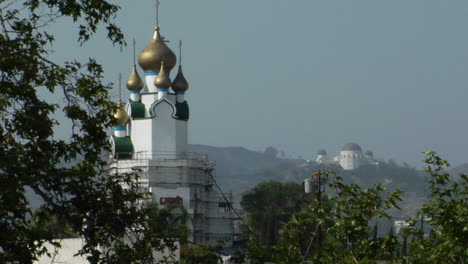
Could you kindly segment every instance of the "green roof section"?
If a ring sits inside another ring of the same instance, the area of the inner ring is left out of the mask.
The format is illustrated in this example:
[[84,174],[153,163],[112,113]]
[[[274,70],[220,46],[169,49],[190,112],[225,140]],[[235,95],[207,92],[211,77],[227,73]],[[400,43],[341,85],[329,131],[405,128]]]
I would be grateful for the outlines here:
[[130,101],[131,115],[132,118],[144,118],[145,116],[145,106],[141,101],[137,102]]
[[187,121],[189,118],[189,107],[187,102],[185,101],[182,103],[176,102],[175,107],[176,105],[176,115],[178,119]]
[[134,151],[133,145],[130,137],[129,136],[123,137],[117,137],[113,134],[112,138],[114,142],[115,149],[114,154],[114,158],[119,159],[129,159],[131,158]]

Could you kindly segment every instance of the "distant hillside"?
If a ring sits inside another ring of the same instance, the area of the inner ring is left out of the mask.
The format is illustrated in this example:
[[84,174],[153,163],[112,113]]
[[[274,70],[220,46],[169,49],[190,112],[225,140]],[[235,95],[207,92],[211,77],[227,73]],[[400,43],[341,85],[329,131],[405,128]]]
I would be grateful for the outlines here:
[[215,161],[216,165],[216,174],[217,182],[225,193],[232,192],[235,198],[239,198],[243,192],[254,186],[258,183],[265,180],[269,180],[269,177],[266,177],[259,172],[270,168],[281,167],[289,167],[297,165],[295,161],[277,158],[275,151],[257,152],[241,147],[216,147],[204,145],[190,145],[189,148],[191,152],[207,153],[209,159]]
[[218,170],[229,174],[233,173],[240,174],[263,168],[275,167],[282,160],[271,154],[249,150],[243,147],[216,147],[204,145],[197,145],[193,144],[188,146],[191,152],[196,152],[208,154],[209,159],[216,162]]
[[[285,159],[279,158],[269,152],[260,152],[252,151],[242,147],[216,147],[201,145],[192,145],[190,150],[196,152],[207,153],[210,159],[216,161],[217,181],[225,193],[232,191],[235,199],[239,200],[243,192],[253,187],[258,183],[264,181],[271,180],[283,182],[287,181],[300,182],[309,177],[311,173],[317,170],[326,170],[331,169],[344,178],[347,183],[355,183],[365,187],[380,183],[390,190],[399,189],[405,191],[405,195],[404,200],[401,205],[402,209],[398,216],[402,218],[414,215],[420,207],[425,202],[427,184],[424,177],[425,172],[407,165],[399,165],[392,161],[380,161],[378,166],[362,166],[355,170],[351,171],[344,171],[338,165],[330,166],[325,166],[312,162],[296,159]],[[468,165],[463,168],[468,169]]]
[[[403,211],[402,218],[414,214],[425,201],[427,184],[425,180],[425,172],[406,165],[400,165],[390,161],[386,162],[381,161],[378,166],[363,166],[353,171],[343,171],[339,165],[325,166],[316,163],[298,159],[279,158],[277,149],[270,147],[263,152],[252,151],[242,147],[217,147],[202,145],[190,145],[190,152],[208,153],[208,158],[216,162],[216,174],[217,182],[225,193],[232,192],[235,200],[240,200],[242,194],[260,182],[271,180],[282,182],[290,181],[301,182],[317,170],[334,170],[338,175],[343,176],[346,182],[358,184],[364,186],[370,186],[377,183],[382,184],[390,190],[398,188],[405,191],[405,201],[401,204]],[[448,170],[452,176],[462,173],[468,174],[468,163]],[[40,202],[29,190],[27,195],[35,206],[39,206]]]
[[453,168],[449,169],[448,172],[454,179],[458,180],[460,178],[459,175],[462,174],[468,175],[468,163],[465,163],[463,164]]

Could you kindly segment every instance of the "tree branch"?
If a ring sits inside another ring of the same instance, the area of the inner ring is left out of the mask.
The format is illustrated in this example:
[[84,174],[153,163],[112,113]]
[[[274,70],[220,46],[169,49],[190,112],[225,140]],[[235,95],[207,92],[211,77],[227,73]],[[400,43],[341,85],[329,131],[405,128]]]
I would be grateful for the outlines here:
[[3,16],[3,9],[0,8],[0,22],[2,26],[3,34],[8,41],[10,40],[7,29],[5,23]]

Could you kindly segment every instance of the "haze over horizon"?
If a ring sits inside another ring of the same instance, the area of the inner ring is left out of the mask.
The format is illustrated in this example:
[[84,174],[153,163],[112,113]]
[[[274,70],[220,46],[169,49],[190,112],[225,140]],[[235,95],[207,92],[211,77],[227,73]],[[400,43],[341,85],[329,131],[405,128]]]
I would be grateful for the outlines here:
[[[190,106],[189,143],[219,146],[239,146],[262,151],[271,145],[295,157],[300,156],[306,159],[315,159],[317,150],[324,148],[331,155],[336,155],[344,144],[355,141],[365,150],[373,150],[376,158],[386,160],[391,159],[420,167],[424,149],[434,149],[455,166],[467,161],[466,154],[468,147],[468,103],[468,5],[468,1],[404,0],[386,1],[364,0],[311,1],[301,0],[292,1],[264,0],[255,1],[183,0],[160,0],[160,32],[171,42],[167,43],[177,55],[177,43],[180,38],[183,42],[183,63],[184,73],[191,86],[185,97]],[[100,34],[82,48],[76,44],[76,30],[69,31],[67,22],[61,21],[52,27],[57,37],[54,58],[64,59],[93,57],[103,64],[107,81],[116,83],[119,72],[123,74],[125,82],[130,73],[133,58],[131,45],[123,49],[115,48]],[[123,7],[117,20],[130,45],[134,36],[137,42],[137,54],[150,42],[155,24],[154,1],[121,1],[115,1]],[[124,99],[129,93],[123,88]],[[67,135],[68,130],[58,132]]]

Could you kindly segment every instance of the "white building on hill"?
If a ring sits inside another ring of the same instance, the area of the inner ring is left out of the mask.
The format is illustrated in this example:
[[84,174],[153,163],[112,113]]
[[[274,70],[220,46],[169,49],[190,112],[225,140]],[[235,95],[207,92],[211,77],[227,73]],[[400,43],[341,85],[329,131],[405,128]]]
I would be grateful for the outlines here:
[[112,168],[122,173],[137,168],[141,170],[142,186],[152,193],[152,200],[163,207],[171,203],[182,204],[188,212],[190,217],[189,227],[191,231],[189,241],[198,244],[215,244],[220,240],[225,240],[225,246],[231,246],[234,237],[233,224],[234,217],[232,212],[230,199],[223,195],[217,188],[214,176],[214,167],[213,162],[209,161],[206,155],[188,152],[188,132],[189,106],[184,94],[188,89],[188,84],[182,72],[182,67],[179,60],[178,72],[172,82],[170,76],[177,61],[176,56],[166,44],[157,26],[150,42],[140,54],[138,61],[146,76],[144,81],[139,77],[137,67],[134,63],[132,72],[127,82],[127,87],[130,93],[130,100],[124,105],[120,102],[120,109],[115,115],[118,123],[111,138],[113,150],[113,159]]
[[373,165],[378,165],[378,163],[373,156],[373,152],[369,150],[363,153],[361,148],[358,144],[354,143],[349,143],[344,145],[339,155],[332,157],[327,156],[327,152],[323,149],[318,151],[316,162],[323,164],[338,164],[345,170],[352,170],[356,169],[360,166],[368,164]]

